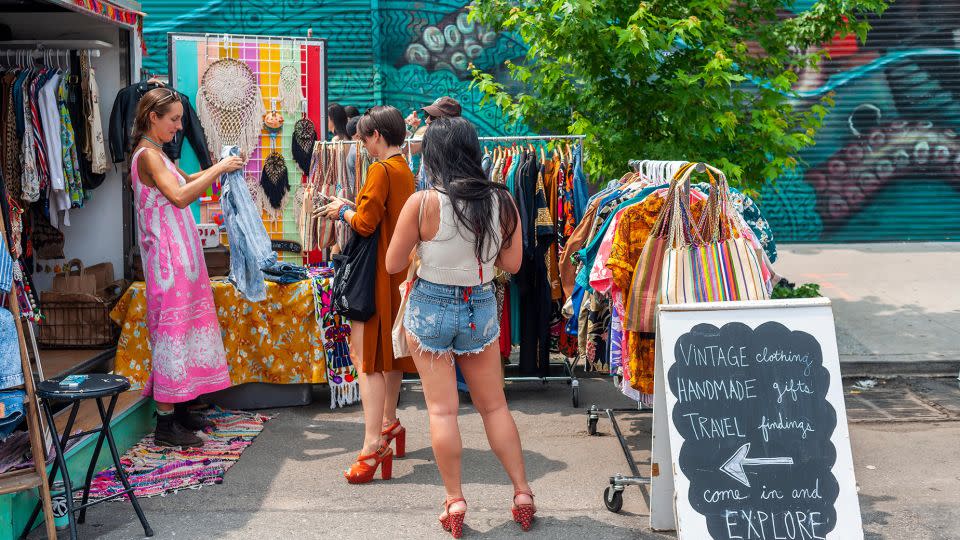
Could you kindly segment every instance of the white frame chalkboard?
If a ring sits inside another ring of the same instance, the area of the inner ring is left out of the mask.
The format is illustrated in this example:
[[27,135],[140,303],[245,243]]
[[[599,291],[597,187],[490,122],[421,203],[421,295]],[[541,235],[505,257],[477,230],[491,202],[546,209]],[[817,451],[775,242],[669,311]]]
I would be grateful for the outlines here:
[[826,538],[843,540],[862,538],[863,533],[847,424],[833,315],[829,298],[664,305],[659,307],[657,329],[651,495],[651,527],[655,530],[677,530],[679,539],[712,539],[707,527],[707,520],[690,505],[687,492],[692,484],[678,464],[680,448],[684,440],[671,419],[678,400],[666,382],[666,374],[675,362],[674,347],[680,337],[699,324],[710,324],[720,328],[729,323],[742,323],[753,329],[766,322],[778,322],[792,331],[802,331],[811,335],[820,343],[824,368],[829,372],[829,386],[825,398],[836,412],[837,424],[830,439],[838,454],[830,473],[838,480],[840,492],[836,500],[836,525]]

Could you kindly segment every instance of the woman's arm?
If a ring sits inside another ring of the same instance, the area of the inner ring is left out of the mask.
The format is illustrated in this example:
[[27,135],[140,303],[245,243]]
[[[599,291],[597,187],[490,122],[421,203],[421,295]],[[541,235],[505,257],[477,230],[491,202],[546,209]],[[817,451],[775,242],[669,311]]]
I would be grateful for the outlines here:
[[419,241],[420,235],[418,219],[421,200],[427,191],[423,191],[412,194],[407,200],[400,213],[394,233],[387,250],[385,261],[386,271],[390,274],[396,274],[404,271],[409,265],[411,261],[411,254]]
[[209,169],[205,170],[202,170],[198,172],[193,174],[189,174],[184,171],[177,166],[177,169],[181,176],[183,176],[187,183],[193,182],[201,178]]
[[215,178],[226,172],[238,170],[244,165],[239,157],[230,157],[218,163],[200,174],[196,180],[181,186],[175,174],[168,169],[163,159],[158,152],[151,149],[142,153],[141,157],[138,161],[139,172],[141,177],[150,180],[172,204],[179,208],[185,208],[198,199],[210,186]]
[[[516,274],[519,270],[522,263],[522,240],[521,236],[522,230],[519,214],[515,204],[511,197],[510,204],[511,208],[516,216],[516,226],[512,233],[509,248],[504,242],[495,265],[510,274]],[[505,230],[500,234],[506,234]]]

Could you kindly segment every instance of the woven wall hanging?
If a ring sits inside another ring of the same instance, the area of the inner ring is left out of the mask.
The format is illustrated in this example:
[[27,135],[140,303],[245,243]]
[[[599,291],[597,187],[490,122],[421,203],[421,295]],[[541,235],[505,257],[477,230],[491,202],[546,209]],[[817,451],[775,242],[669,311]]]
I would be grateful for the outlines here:
[[314,123],[304,115],[295,125],[293,136],[291,142],[291,152],[294,159],[304,174],[309,174],[313,153],[313,149],[318,137]]
[[203,74],[197,96],[197,113],[205,132],[209,148],[216,153],[225,145],[237,145],[243,156],[249,157],[257,147],[262,130],[262,120],[266,112],[256,76],[244,62],[230,58],[224,58],[211,63]]

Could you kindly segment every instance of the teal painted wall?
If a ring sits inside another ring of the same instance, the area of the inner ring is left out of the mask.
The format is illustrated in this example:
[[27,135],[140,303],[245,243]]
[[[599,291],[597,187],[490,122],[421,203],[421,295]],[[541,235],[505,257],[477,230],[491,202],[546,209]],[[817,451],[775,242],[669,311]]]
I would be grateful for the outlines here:
[[[960,124],[960,47],[953,33],[960,28],[960,1],[895,3],[880,19],[875,19],[865,46],[843,39],[829,45],[833,57],[820,72],[802,74],[798,105],[805,108],[827,92],[834,92],[836,104],[814,146],[803,154],[804,167],[763,188],[761,203],[779,241],[829,241],[960,240],[960,143],[955,135]],[[406,113],[441,95],[451,95],[462,101],[466,115],[486,135],[526,133],[526,127],[506,125],[497,107],[479,105],[480,95],[470,88],[467,66],[471,63],[493,72],[505,83],[502,61],[523,56],[524,46],[511,36],[496,35],[465,21],[465,0],[402,1],[398,0],[279,0],[143,0],[146,40],[152,54],[144,63],[153,72],[166,73],[166,32],[221,32],[305,35],[307,28],[328,41],[329,100],[365,108],[375,103],[393,104]],[[810,0],[794,2],[794,10],[808,9]]]

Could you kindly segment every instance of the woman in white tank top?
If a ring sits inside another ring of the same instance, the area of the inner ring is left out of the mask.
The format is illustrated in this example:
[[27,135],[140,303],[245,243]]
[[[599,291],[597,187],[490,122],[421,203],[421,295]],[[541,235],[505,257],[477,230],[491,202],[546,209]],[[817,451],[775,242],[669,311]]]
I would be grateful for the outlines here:
[[519,435],[504,395],[501,362],[498,348],[499,324],[493,281],[496,266],[511,274],[518,271],[523,254],[518,212],[512,197],[503,186],[490,182],[482,172],[480,143],[472,123],[462,118],[441,118],[433,121],[423,140],[423,163],[433,183],[432,189],[416,193],[404,204],[386,256],[386,269],[393,274],[407,268],[415,247],[420,262],[416,281],[411,291],[403,321],[413,357],[421,378],[430,419],[432,446],[447,494],[439,523],[456,538],[460,538],[466,507],[461,485],[461,440],[457,420],[458,401],[454,364],[458,365],[470,389],[473,404],[480,413],[492,450],[500,459],[514,486],[512,517],[524,530],[529,530],[535,511],[532,492],[527,482]]

